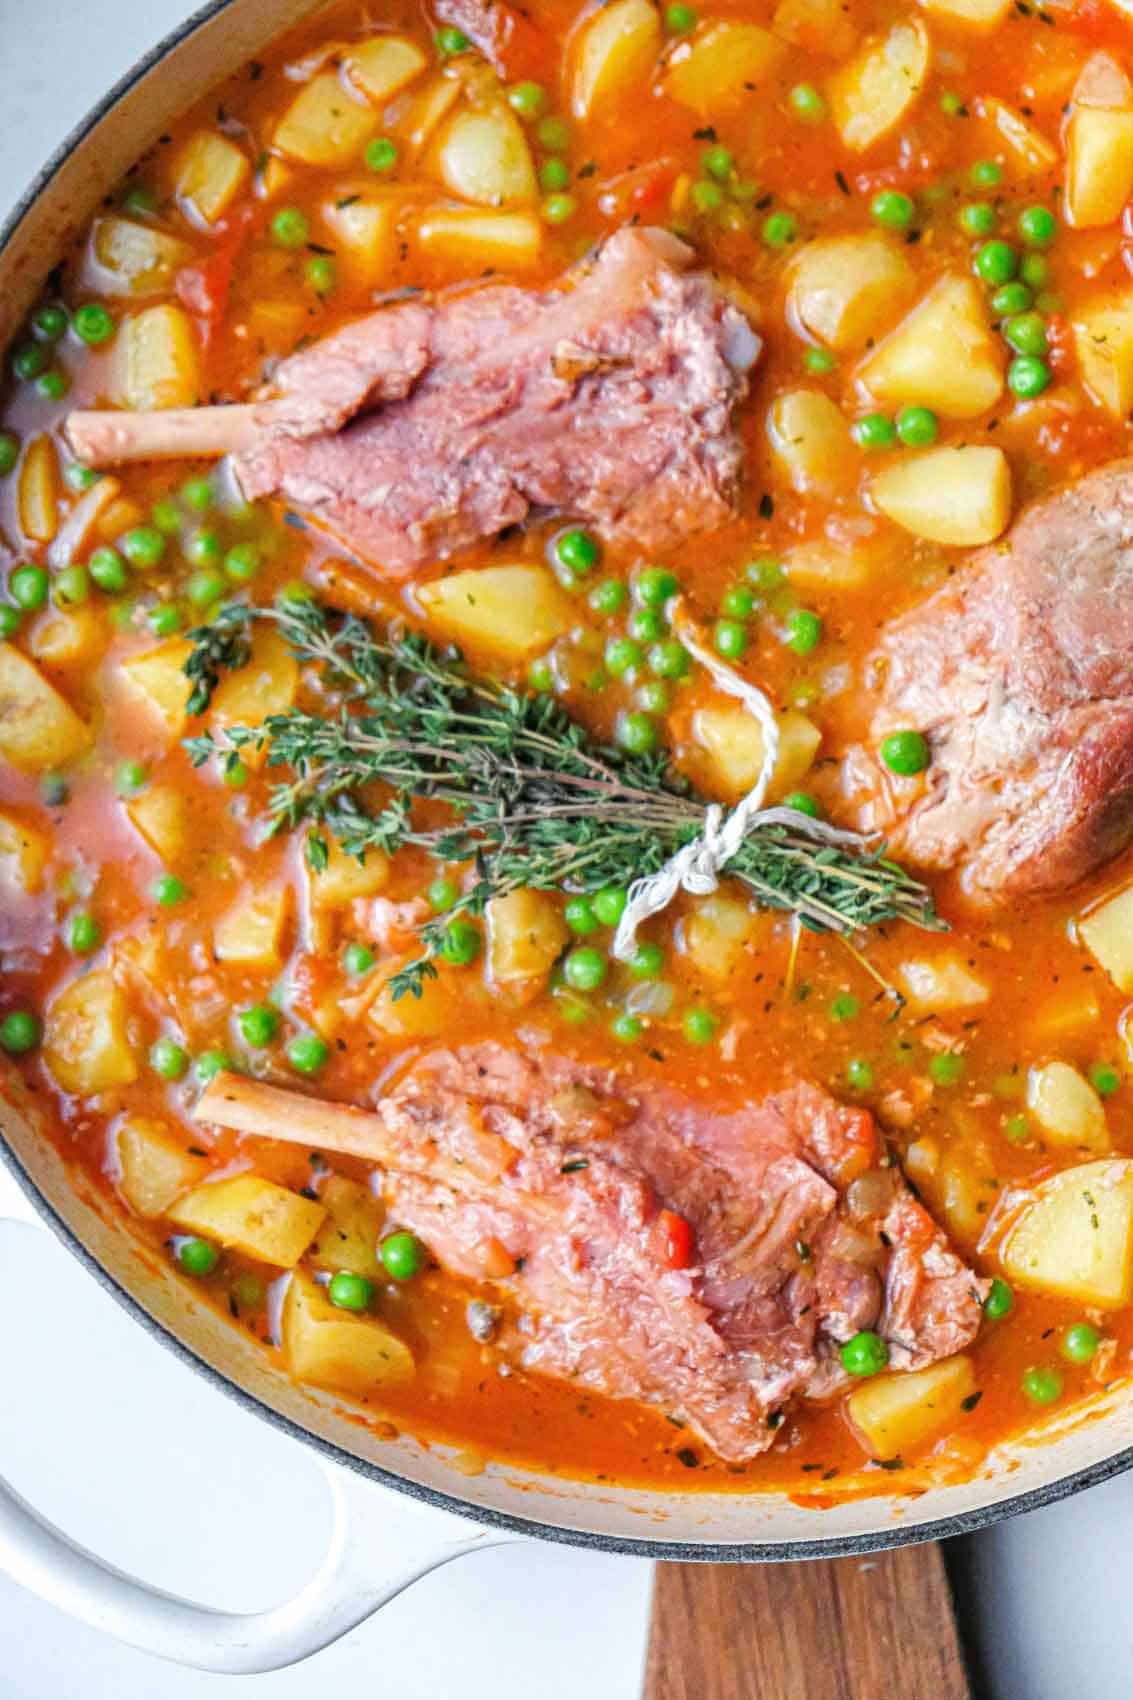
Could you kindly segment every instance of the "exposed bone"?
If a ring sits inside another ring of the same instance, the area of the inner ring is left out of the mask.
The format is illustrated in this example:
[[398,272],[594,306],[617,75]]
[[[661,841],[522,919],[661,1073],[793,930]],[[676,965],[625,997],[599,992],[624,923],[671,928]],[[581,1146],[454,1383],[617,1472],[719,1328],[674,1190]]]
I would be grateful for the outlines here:
[[113,410],[79,410],[71,413],[64,424],[65,437],[76,456],[88,466],[99,469],[140,461],[186,458],[218,458],[250,449],[279,406],[270,402],[134,412]]
[[209,1083],[192,1111],[194,1119],[248,1134],[361,1157],[373,1161],[379,1161],[391,1151],[390,1135],[380,1114],[272,1086],[232,1072],[220,1072]]

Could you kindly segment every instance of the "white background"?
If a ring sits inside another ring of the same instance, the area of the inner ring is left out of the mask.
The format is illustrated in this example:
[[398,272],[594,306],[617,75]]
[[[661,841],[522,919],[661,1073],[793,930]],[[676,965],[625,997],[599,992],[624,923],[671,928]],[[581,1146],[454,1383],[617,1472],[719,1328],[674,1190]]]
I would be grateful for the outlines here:
[[[158,1584],[234,1610],[264,1607],[294,1590],[314,1566],[326,1535],[327,1511],[321,1477],[308,1452],[246,1414],[143,1334],[45,1233],[0,1222],[0,1464],[15,1486],[81,1542]],[[0,1577],[0,1700],[221,1700],[308,1700],[312,1694],[376,1693],[384,1700],[515,1700],[637,1700],[651,1569],[642,1561],[594,1556],[545,1545],[524,1545],[480,1553],[431,1576],[310,1665],[260,1678],[222,1679],[158,1664],[66,1619]],[[952,1547],[963,1613],[979,1655],[981,1700],[1127,1700],[1133,1683],[1133,1476]],[[181,0],[0,0],[3,82],[0,214],[103,89],[191,9]],[[389,1539],[396,1543],[399,1501],[390,1496]],[[869,1700],[934,1700],[931,1696],[878,1696]]]

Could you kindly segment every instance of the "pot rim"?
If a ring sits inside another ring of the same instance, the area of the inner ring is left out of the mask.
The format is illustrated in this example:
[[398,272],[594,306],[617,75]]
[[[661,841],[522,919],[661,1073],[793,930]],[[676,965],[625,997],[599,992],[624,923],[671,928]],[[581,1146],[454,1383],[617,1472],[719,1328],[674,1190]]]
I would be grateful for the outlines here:
[[[973,1533],[1009,1516],[1042,1508],[1133,1469],[1133,1445],[1078,1470],[986,1505],[925,1522],[858,1534],[778,1542],[690,1542],[651,1537],[639,1538],[571,1528],[542,1519],[529,1519],[474,1503],[379,1466],[327,1440],[277,1410],[200,1355],[147,1310],[129,1288],[110,1273],[37,1186],[0,1130],[0,1158],[39,1216],[108,1294],[146,1331],[219,1390],[258,1417],[339,1466],[433,1508],[482,1525],[582,1549],[678,1562],[715,1563],[785,1562],[854,1556]],[[72,155],[122,98],[201,26],[242,0],[207,0],[132,65],[80,119],[46,160],[0,225],[0,261],[21,223]]]

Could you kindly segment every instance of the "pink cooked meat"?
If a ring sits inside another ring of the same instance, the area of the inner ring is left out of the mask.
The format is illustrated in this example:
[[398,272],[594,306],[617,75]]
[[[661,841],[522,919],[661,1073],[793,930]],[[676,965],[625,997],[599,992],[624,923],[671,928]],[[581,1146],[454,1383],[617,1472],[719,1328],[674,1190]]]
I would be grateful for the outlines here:
[[899,726],[918,729],[927,737],[933,758],[922,782],[893,782],[865,751],[854,753],[850,780],[868,794],[858,824],[886,831],[893,853],[931,869],[960,869],[966,889],[976,901],[993,902],[1068,889],[1124,849],[1133,838],[1133,460],[1111,464],[1030,507],[1004,540],[982,550],[928,602],[888,625],[878,651],[883,680],[871,745]]
[[[984,1284],[964,1267],[893,1167],[883,1167],[883,1149],[870,1113],[840,1105],[819,1089],[802,1083],[738,1113],[717,1113],[661,1086],[629,1086],[608,1070],[487,1043],[418,1059],[378,1108],[400,1155],[382,1179],[394,1218],[420,1234],[443,1265],[467,1276],[498,1279],[522,1313],[514,1338],[524,1365],[620,1397],[646,1401],[691,1425],[725,1460],[747,1460],[772,1445],[780,1414],[795,1397],[827,1397],[847,1382],[835,1348],[863,1327],[887,1338],[894,1366],[917,1367],[964,1348],[979,1328]],[[671,1268],[668,1216],[675,1211],[693,1230],[689,1266]]]
[[705,273],[690,270],[693,252],[663,231],[621,230],[566,285],[541,292],[508,285],[484,286],[434,303],[410,302],[380,310],[281,363],[273,378],[274,403],[259,407],[255,440],[233,458],[238,478],[248,497],[276,495],[295,505],[391,577],[399,577],[522,520],[535,508],[590,521],[652,553],[725,521],[732,509],[741,456],[732,417],[761,344],[746,320]]

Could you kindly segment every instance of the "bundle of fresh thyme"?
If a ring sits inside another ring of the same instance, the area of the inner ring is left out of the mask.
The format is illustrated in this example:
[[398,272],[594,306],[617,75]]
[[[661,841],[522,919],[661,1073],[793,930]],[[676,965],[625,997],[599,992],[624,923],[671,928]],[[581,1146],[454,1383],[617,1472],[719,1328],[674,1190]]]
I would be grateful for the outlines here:
[[[443,861],[473,861],[479,876],[456,909],[480,914],[489,900],[523,886],[586,893],[653,874],[702,828],[705,804],[670,767],[665,753],[639,757],[600,745],[552,699],[471,675],[458,655],[411,633],[378,635],[364,620],[328,611],[314,601],[290,599],[270,609],[231,605],[191,635],[195,645],[184,669],[194,685],[188,709],[197,716],[206,709],[223,672],[248,660],[253,621],[274,621],[299,661],[315,668],[335,704],[325,715],[298,709],[270,716],[258,727],[231,727],[185,741],[196,766],[222,751],[230,762],[246,746],[266,747],[268,763],[291,770],[270,796],[270,831],[311,825],[305,852],[314,867],[326,866],[326,829],[349,856],[415,844]],[[784,819],[756,827],[725,870],[766,906],[794,913],[810,929],[848,934],[894,918],[938,930],[931,892],[869,846],[823,843],[822,828],[794,811],[780,811]],[[422,954],[390,983],[393,996],[419,992],[444,944],[453,911],[421,927]],[[447,805],[445,825],[423,824],[416,800]]]

